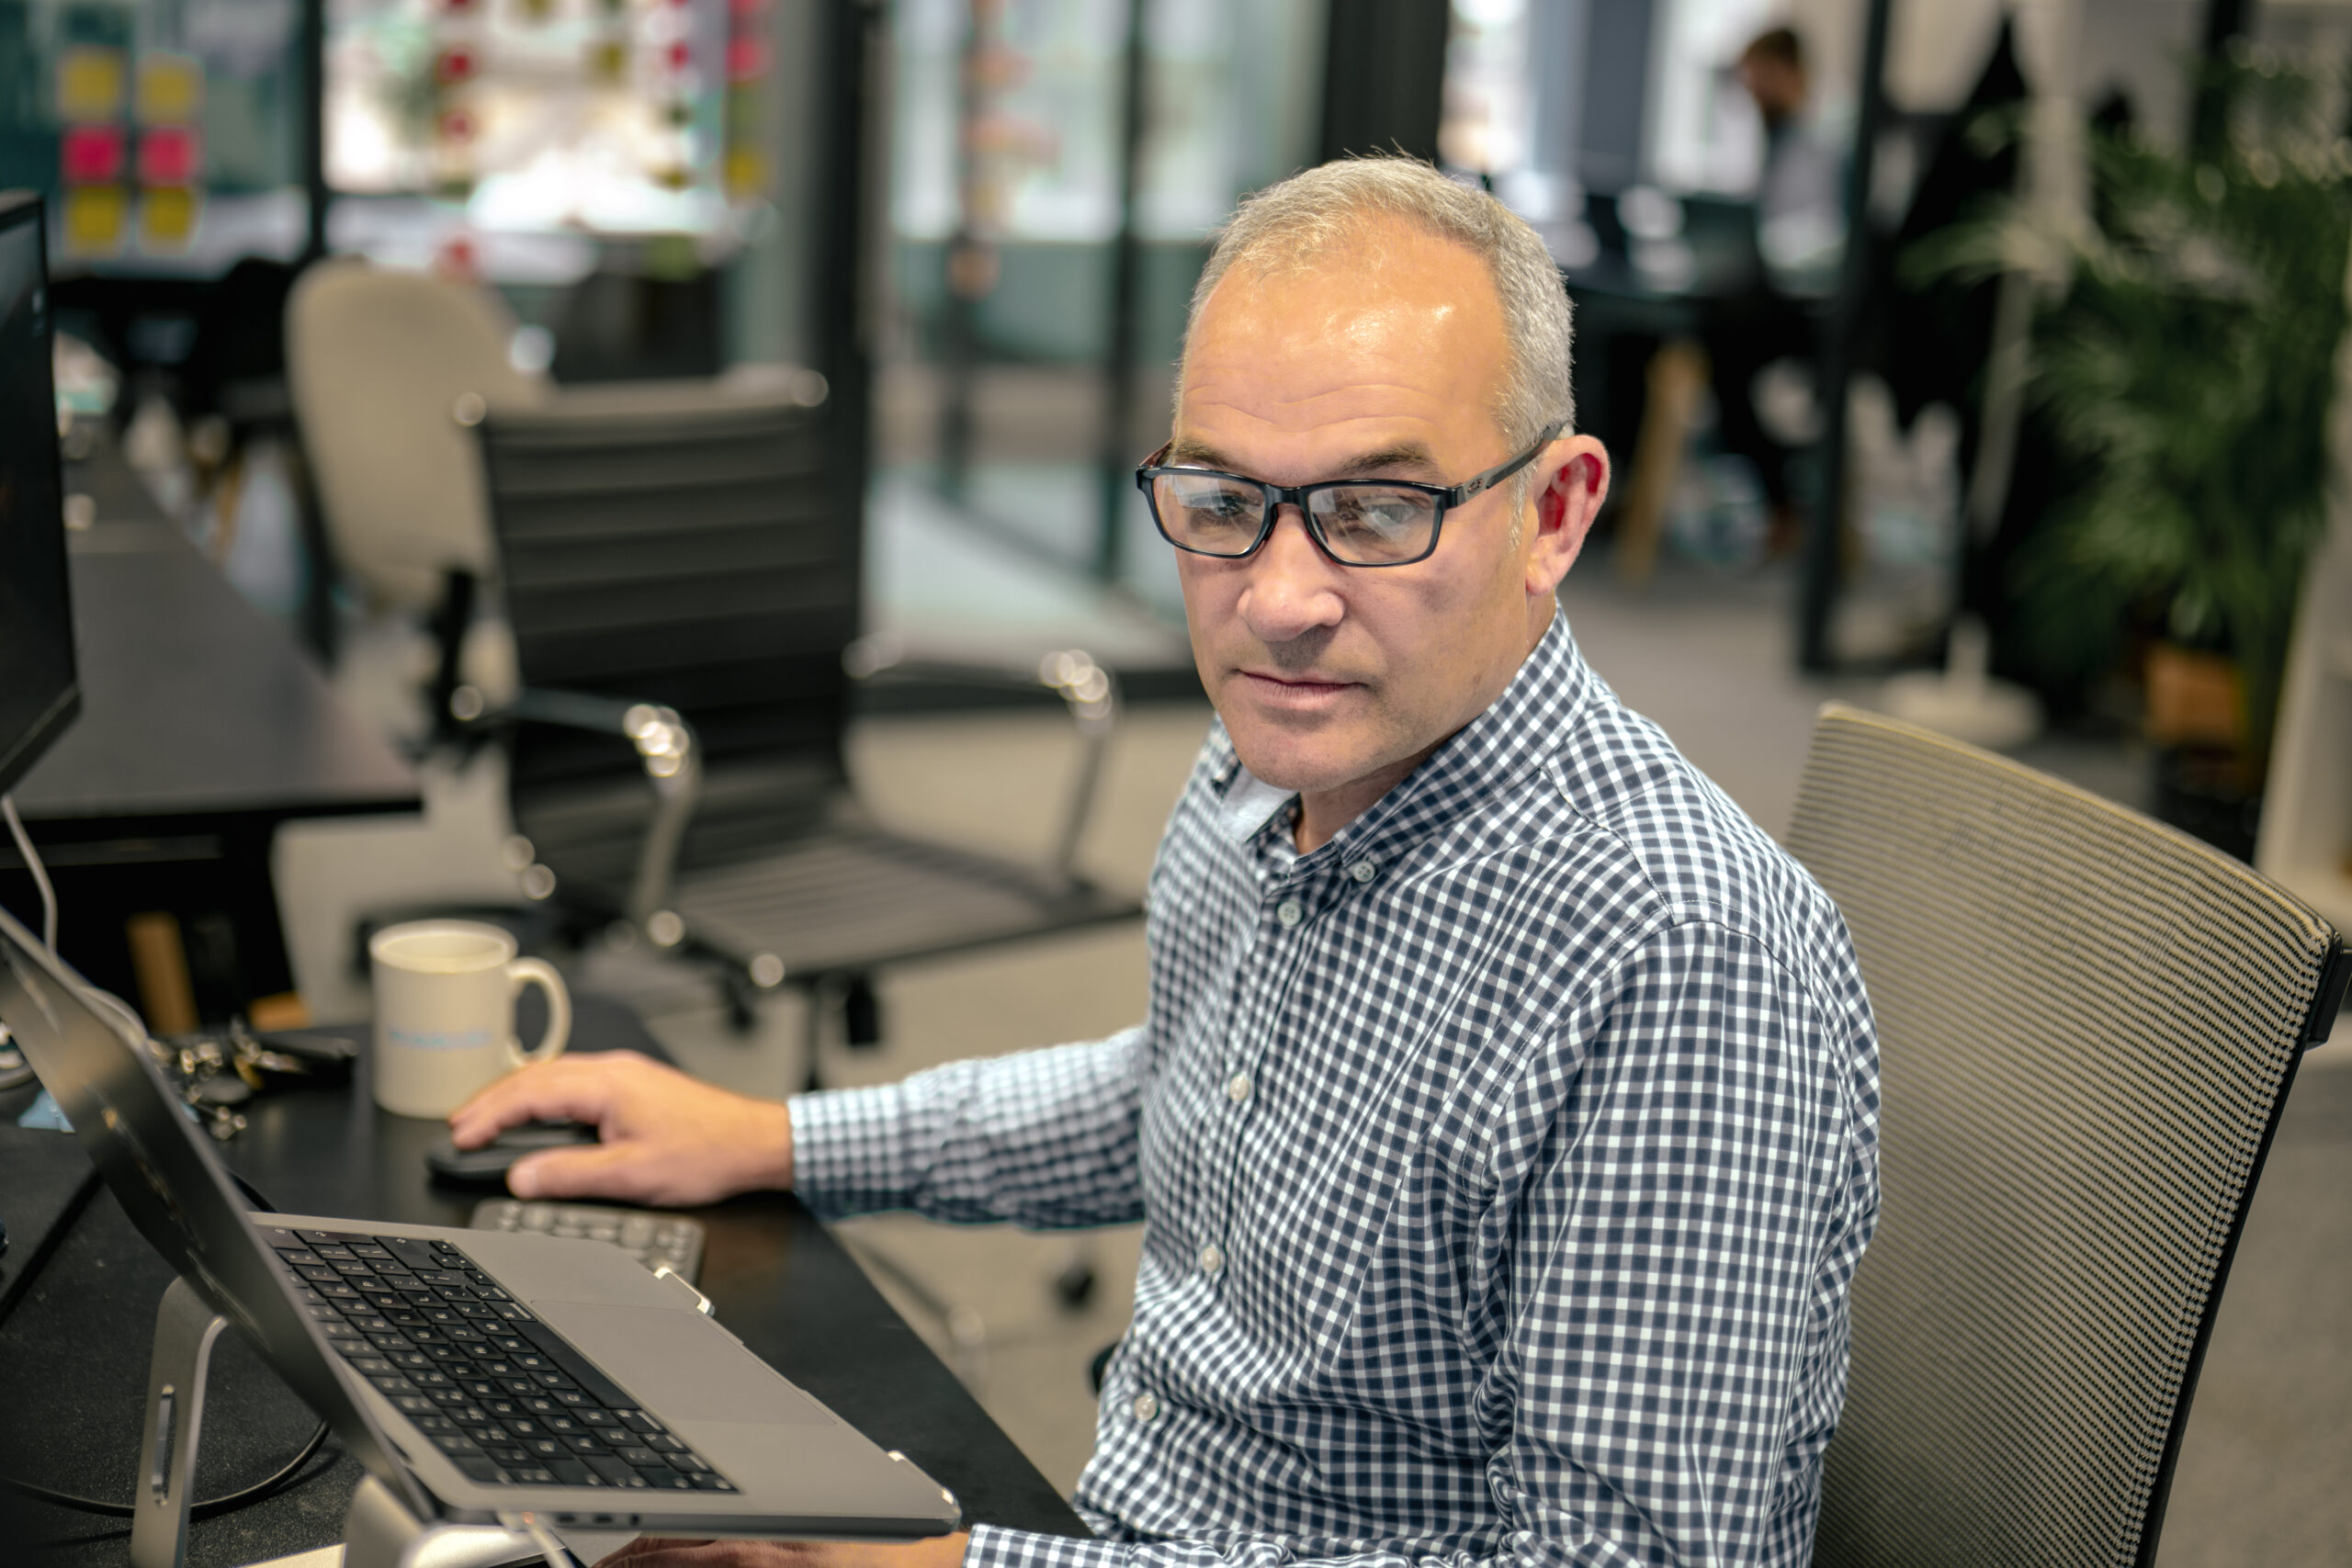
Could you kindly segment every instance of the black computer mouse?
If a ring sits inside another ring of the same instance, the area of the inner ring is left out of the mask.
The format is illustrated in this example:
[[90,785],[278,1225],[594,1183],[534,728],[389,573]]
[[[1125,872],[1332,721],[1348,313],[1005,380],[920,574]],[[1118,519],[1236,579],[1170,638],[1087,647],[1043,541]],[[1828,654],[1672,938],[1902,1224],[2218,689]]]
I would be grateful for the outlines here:
[[450,1185],[504,1189],[507,1171],[523,1156],[540,1150],[595,1144],[600,1141],[597,1127],[584,1123],[532,1122],[511,1128],[491,1143],[477,1149],[458,1150],[447,1136],[426,1152],[426,1165],[435,1181]]

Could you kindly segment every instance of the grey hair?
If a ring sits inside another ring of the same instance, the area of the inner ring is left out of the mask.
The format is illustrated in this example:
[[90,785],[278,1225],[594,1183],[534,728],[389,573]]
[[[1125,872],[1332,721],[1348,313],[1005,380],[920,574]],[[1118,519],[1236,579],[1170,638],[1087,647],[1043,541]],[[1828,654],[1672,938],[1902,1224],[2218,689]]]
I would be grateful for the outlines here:
[[[1536,231],[1493,196],[1453,180],[1419,160],[1390,155],[1342,159],[1301,173],[1248,197],[1220,231],[1192,296],[1185,333],[1185,354],[1204,304],[1227,273],[1237,265],[1272,273],[1305,268],[1362,235],[1367,220],[1393,217],[1469,250],[1484,261],[1498,293],[1509,347],[1509,362],[1491,413],[1515,456],[1556,420],[1572,429],[1574,408],[1571,377],[1573,331],[1571,309],[1559,272]],[[1176,392],[1181,400],[1182,365],[1180,361]]]

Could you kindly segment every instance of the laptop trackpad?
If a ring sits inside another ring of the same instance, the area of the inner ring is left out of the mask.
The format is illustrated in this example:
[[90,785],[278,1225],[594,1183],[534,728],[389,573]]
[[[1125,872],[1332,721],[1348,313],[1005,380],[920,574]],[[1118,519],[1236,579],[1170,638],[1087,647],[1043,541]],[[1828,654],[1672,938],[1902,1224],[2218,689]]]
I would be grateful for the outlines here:
[[623,1386],[644,1395],[650,1413],[668,1420],[825,1424],[823,1411],[737,1341],[698,1315],[683,1310],[534,1300],[531,1303],[544,1319]]

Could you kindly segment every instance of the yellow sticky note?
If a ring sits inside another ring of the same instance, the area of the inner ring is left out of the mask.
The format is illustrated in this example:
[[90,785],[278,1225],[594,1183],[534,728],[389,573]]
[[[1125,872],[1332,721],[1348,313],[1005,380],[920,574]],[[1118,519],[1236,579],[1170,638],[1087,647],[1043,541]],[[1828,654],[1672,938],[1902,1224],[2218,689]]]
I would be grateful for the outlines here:
[[738,147],[728,152],[724,164],[726,190],[730,197],[742,197],[764,192],[767,177],[766,159],[756,150]]
[[186,248],[194,236],[201,208],[200,194],[191,189],[164,187],[143,191],[140,204],[140,247],[150,252],[176,252]]
[[141,56],[138,67],[135,118],[144,124],[192,124],[198,117],[202,107],[204,82],[201,63],[194,58],[177,54],[151,53]]
[[124,65],[121,51],[97,46],[82,46],[65,50],[59,57],[57,67],[57,118],[70,123],[111,119],[120,115],[124,94]]
[[119,249],[122,242],[128,209],[128,195],[121,186],[70,186],[63,194],[62,231],[66,250],[76,254],[107,254]]

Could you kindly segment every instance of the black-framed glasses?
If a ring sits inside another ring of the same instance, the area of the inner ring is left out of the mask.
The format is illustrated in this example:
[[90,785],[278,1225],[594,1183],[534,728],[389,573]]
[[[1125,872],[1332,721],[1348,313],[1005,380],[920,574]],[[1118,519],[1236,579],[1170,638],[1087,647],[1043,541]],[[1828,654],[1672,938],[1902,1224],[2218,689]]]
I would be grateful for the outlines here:
[[1402,566],[1426,558],[1435,551],[1446,510],[1463,504],[1524,468],[1565,428],[1565,421],[1553,423],[1522,454],[1459,484],[1445,488],[1400,479],[1340,479],[1285,488],[1243,475],[1163,464],[1172,441],[1148,457],[1135,474],[1160,535],[1180,550],[1222,558],[1247,558],[1264,545],[1284,503],[1299,507],[1311,539],[1335,563],[1358,567]]

